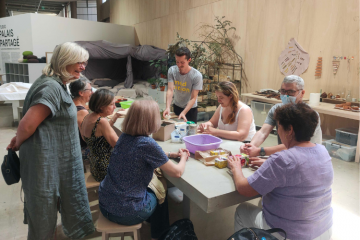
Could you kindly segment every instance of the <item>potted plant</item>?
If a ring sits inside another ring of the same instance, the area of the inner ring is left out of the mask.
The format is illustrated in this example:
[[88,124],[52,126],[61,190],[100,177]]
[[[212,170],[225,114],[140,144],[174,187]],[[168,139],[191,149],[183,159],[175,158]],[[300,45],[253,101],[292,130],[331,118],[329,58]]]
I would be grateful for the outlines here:
[[165,82],[161,79],[159,79],[159,80],[158,84],[159,82],[160,91],[165,91]]
[[156,85],[157,79],[155,78],[151,78],[147,80],[151,85],[152,90],[153,89],[156,89]]
[[149,63],[150,61],[150,66],[153,66],[154,65],[156,69],[157,67],[157,73],[161,72],[160,73],[161,78],[168,78],[166,77],[167,75],[167,63],[166,65],[167,58],[162,58],[164,59],[154,60],[150,60]]
[[160,77],[166,79],[167,79],[168,70],[167,66],[163,65],[161,69],[161,72]]

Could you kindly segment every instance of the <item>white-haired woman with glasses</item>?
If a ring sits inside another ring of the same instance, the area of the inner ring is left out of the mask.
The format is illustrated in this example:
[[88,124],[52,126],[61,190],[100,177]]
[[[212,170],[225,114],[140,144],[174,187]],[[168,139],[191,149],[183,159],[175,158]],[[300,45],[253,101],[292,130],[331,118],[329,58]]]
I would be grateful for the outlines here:
[[25,198],[24,209],[25,221],[28,225],[28,239],[50,239],[54,238],[57,221],[57,211],[61,212],[62,224],[64,232],[70,239],[80,239],[95,231],[90,210],[85,183],[77,120],[77,111],[72,99],[66,88],[66,83],[73,79],[80,79],[80,74],[85,68],[89,55],[85,49],[74,43],[67,42],[56,46],[51,61],[43,70],[43,74],[34,82],[28,92],[24,103],[23,112],[24,117],[19,124],[17,134],[11,141],[8,147],[16,151],[20,149],[20,170]]

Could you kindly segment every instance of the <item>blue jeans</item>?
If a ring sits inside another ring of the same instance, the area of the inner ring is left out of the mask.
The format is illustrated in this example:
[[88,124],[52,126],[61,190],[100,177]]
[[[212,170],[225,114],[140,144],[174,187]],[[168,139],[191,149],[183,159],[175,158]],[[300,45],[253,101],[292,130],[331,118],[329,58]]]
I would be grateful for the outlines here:
[[112,214],[108,212],[99,205],[101,213],[109,220],[116,223],[129,226],[141,223],[144,221],[147,221],[151,223],[151,238],[159,238],[162,232],[169,227],[169,218],[167,196],[165,199],[164,203],[160,205],[157,204],[157,200],[156,196],[153,191],[148,188],[147,193],[150,198],[149,202],[142,210],[138,211],[133,216],[120,217]]

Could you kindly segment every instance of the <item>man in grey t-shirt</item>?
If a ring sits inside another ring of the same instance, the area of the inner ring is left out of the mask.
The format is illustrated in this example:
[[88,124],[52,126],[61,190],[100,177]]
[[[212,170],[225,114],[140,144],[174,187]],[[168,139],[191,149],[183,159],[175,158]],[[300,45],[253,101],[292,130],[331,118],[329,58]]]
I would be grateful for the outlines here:
[[164,118],[170,111],[170,106],[174,95],[174,113],[179,116],[179,119],[184,119],[184,121],[192,121],[197,123],[197,97],[200,90],[202,90],[203,84],[202,74],[197,70],[188,65],[191,61],[189,48],[183,47],[177,50],[175,55],[176,61],[177,66],[173,66],[169,68],[168,75],[168,88],[166,96],[166,109],[163,113]]
[[[290,75],[285,77],[281,85],[281,89],[280,90],[282,103],[277,104],[271,108],[265,121],[265,122],[259,131],[255,134],[250,143],[241,146],[240,151],[249,155],[252,157],[270,155],[276,152],[278,152],[287,148],[284,146],[278,136],[278,144],[280,145],[269,147],[264,148],[260,146],[265,140],[277,124],[273,117],[276,109],[281,106],[288,103],[297,103],[301,102],[305,92],[304,87],[304,81],[301,77],[294,75]],[[314,143],[322,144],[322,133],[320,125],[320,118],[319,116],[318,124],[316,128],[313,136],[310,141]]]

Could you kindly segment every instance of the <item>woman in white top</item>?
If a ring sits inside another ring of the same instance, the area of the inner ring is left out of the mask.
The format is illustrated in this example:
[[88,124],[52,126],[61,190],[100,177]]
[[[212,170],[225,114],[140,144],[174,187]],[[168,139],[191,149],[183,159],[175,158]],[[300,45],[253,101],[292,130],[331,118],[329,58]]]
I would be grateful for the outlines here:
[[220,82],[215,88],[218,101],[220,104],[213,116],[208,122],[202,123],[199,127],[200,131],[205,134],[210,134],[219,137],[232,140],[236,140],[245,142],[250,141],[255,134],[256,130],[254,121],[252,111],[247,105],[239,100],[239,95],[236,87],[233,83],[229,82]]

